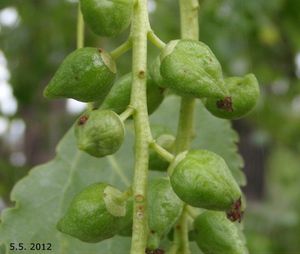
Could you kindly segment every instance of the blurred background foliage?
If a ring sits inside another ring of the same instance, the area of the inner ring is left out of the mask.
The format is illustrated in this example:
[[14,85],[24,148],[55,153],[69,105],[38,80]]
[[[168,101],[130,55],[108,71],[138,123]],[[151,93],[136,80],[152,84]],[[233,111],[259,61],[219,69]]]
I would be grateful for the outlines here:
[[[233,126],[240,134],[240,150],[245,160],[245,169],[248,179],[248,184],[245,190],[248,197],[248,208],[244,226],[251,254],[300,253],[300,89],[300,0],[294,0],[206,0],[201,0],[200,25],[200,39],[210,46],[222,64],[225,76],[242,75],[249,72],[255,73],[261,85],[261,97],[255,111],[245,119],[233,122]],[[42,97],[42,91],[64,57],[75,49],[77,2],[69,0],[0,0],[0,163],[0,210],[9,205],[9,194],[14,183],[28,172],[32,166],[44,162],[53,157],[55,146],[82,109],[82,105],[67,100],[48,101]],[[153,29],[165,41],[180,37],[178,7],[175,0],[152,1],[149,4]],[[113,39],[97,38],[90,30],[86,29],[86,45],[97,46],[110,50],[126,39],[128,31]],[[130,54],[126,54],[118,63],[120,73],[126,73],[130,68]],[[150,61],[159,52],[151,46],[148,54]]]

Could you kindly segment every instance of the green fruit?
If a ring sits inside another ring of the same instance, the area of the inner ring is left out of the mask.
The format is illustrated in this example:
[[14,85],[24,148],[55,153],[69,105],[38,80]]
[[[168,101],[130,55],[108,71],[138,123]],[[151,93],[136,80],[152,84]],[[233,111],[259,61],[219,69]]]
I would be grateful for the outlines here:
[[[185,153],[179,154],[177,158],[171,167],[173,167],[173,171],[170,178],[172,186],[176,194],[185,202],[192,206],[214,210],[221,210],[231,212],[235,207],[238,201],[240,201],[241,195],[241,191],[223,158],[212,152],[205,150],[196,150]],[[240,209],[242,207],[239,205],[236,210]]]
[[152,250],[157,249],[159,246],[160,241],[172,228],[180,216],[183,208],[183,203],[176,195],[172,189],[168,178],[160,178],[158,179],[154,179],[149,182],[148,191],[148,223],[149,229],[148,248]]
[[127,202],[126,209],[126,214],[124,218],[123,219],[122,228],[118,233],[118,235],[125,236],[129,237],[132,236],[132,232],[133,216],[133,198],[129,198]]
[[163,83],[167,85],[177,93],[183,96],[191,96],[199,98],[208,97],[224,98],[228,93],[227,89],[225,88],[221,66],[217,59],[207,45],[199,41],[183,39],[185,40],[175,40],[168,43],[161,53],[160,58],[161,62],[160,73],[163,79]]
[[213,98],[207,98],[205,105],[208,110],[214,115],[221,118],[232,119],[236,119],[240,118],[244,116],[252,110],[255,106],[257,102],[259,95],[259,86],[256,78],[253,74],[249,74],[243,77],[233,77],[225,79],[225,83],[229,91],[230,97],[224,100],[220,100]]
[[124,127],[123,123],[120,118],[115,112],[108,110],[94,110],[83,114],[77,121],[75,127],[75,135],[77,139],[77,145],[79,149],[84,151],[93,156],[98,157],[103,157],[115,153],[119,149],[123,142],[124,138]]
[[228,220],[223,212],[207,211],[197,217],[195,221],[194,220],[195,239],[199,247],[204,254],[248,254],[245,244],[236,225]]
[[[169,162],[168,162],[157,154],[158,153],[151,149],[150,148],[149,155],[149,170],[158,171],[166,171],[169,165]],[[172,152],[173,148],[174,148],[175,138],[173,135],[167,134],[163,134],[156,138],[153,134],[153,136],[156,141],[156,143],[165,149],[170,152]]]
[[[124,222],[123,219],[127,210],[122,211],[126,206],[126,200],[122,205],[122,202],[113,204],[114,200],[114,195],[123,195],[118,190],[104,183],[97,183],[89,186],[77,195],[72,201],[64,217],[57,223],[57,229],[62,232],[68,234],[81,240],[81,241],[94,243],[113,237],[122,227]],[[113,209],[116,214],[110,213]]]
[[85,22],[86,22],[93,32],[101,36],[114,36],[118,34],[127,28],[130,24],[133,7],[133,0],[80,0],[81,8]]
[[84,102],[90,102],[103,100],[109,92],[111,88],[116,75],[116,68],[115,63],[109,54],[100,49],[87,47],[85,48],[78,49],[67,56],[44,91],[44,96],[51,99],[56,98],[72,98]]
[[164,80],[161,75],[160,71],[161,63],[160,58],[159,56],[155,58],[155,59],[151,64],[149,70],[149,74],[151,78],[154,82],[156,86],[165,88],[169,86],[167,85],[166,85]]
[[[131,103],[130,102],[132,83],[132,73],[128,73],[117,80],[113,87],[101,106],[101,109],[109,109],[114,111],[119,114],[126,110],[127,106]],[[153,113],[158,107],[162,102],[164,98],[164,94],[162,89],[158,87],[153,83],[152,79],[148,78],[147,81],[147,102],[148,110],[149,114]]]

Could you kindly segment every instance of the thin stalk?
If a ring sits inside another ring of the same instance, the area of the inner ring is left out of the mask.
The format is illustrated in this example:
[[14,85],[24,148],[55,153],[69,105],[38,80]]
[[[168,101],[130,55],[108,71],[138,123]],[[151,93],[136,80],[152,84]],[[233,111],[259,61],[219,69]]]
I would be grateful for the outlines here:
[[186,211],[186,205],[185,208],[184,207],[183,212],[180,219],[179,218],[180,232],[179,231],[180,239],[179,241],[180,243],[180,247],[178,253],[187,254],[191,254],[190,248],[189,245],[188,228],[188,215]]
[[150,148],[152,148],[158,155],[164,159],[169,162],[172,162],[174,158],[174,155],[159,145],[154,141],[152,142],[150,142]]
[[[176,154],[189,149],[194,133],[194,119],[195,103],[195,99],[188,97],[183,97],[181,101],[180,113],[177,134],[175,144],[175,150]],[[198,14],[199,6],[198,0],[179,0],[180,5],[181,27],[181,37],[184,39],[191,39],[198,40],[199,34]],[[180,247],[178,253],[187,254],[191,254],[189,246],[187,216],[186,211],[186,207],[185,205],[181,218],[176,228],[180,228],[180,232],[175,231],[175,235],[179,234],[180,240]]]
[[118,58],[128,51],[132,46],[132,42],[130,37],[128,40],[127,40],[122,44],[118,47],[112,51],[110,53],[113,59],[117,59]]
[[133,114],[135,110],[133,107],[128,106],[126,110],[119,115],[121,119],[123,122]]
[[79,1],[78,5],[77,28],[77,49],[80,48],[84,47],[84,22],[83,17],[81,12],[80,3]]
[[131,246],[131,254],[140,254],[145,253],[147,242],[148,229],[147,216],[146,195],[148,172],[149,148],[149,142],[151,135],[147,109],[146,91],[147,49],[147,26],[148,22],[147,0],[136,0],[133,10],[132,28],[131,32],[132,40],[132,57],[133,61],[132,66],[132,76],[133,82],[132,86],[131,101],[130,105],[132,105],[135,110],[133,116],[135,131],[135,160],[133,186],[134,205],[133,222],[133,230]]
[[165,47],[166,43],[164,43],[151,29],[148,33],[148,38],[151,43],[157,47],[157,48],[162,49]]

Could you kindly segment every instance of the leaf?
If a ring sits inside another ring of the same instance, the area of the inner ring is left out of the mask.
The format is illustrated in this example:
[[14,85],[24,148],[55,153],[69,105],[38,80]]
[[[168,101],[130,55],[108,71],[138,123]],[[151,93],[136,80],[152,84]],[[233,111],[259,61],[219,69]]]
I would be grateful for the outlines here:
[[[55,226],[58,220],[65,212],[73,196],[89,185],[95,182],[107,182],[124,190],[126,186],[122,172],[126,175],[125,178],[132,179],[133,169],[133,138],[132,123],[128,122],[125,142],[118,153],[113,157],[107,157],[99,160],[77,150],[73,133],[73,128],[69,131],[58,145],[56,157],[48,163],[32,169],[28,175],[15,185],[11,195],[11,200],[15,202],[15,207],[7,209],[1,215],[0,234],[0,253],[16,253],[8,250],[10,243],[24,243],[28,249],[31,243],[52,243],[53,253],[64,254],[64,253],[79,254],[124,254],[129,253],[130,245],[130,238],[116,237],[97,244],[87,244],[61,233],[56,230]],[[244,176],[240,169],[242,165],[242,158],[238,155],[236,146],[237,138],[228,121],[218,119],[210,115],[203,107],[201,103],[197,103],[196,115],[197,119],[197,136],[194,142],[193,146],[212,150],[224,157],[239,183],[244,182]],[[171,96],[164,101],[159,110],[151,118],[151,122],[165,125],[175,132],[179,108],[179,98]],[[33,254],[33,251],[25,250],[24,254]],[[119,164],[122,168],[121,174],[118,168]],[[6,252],[2,249],[6,246]],[[200,253],[195,250],[193,253]]]
[[[55,226],[58,220],[64,213],[72,197],[85,187],[94,182],[106,182],[124,189],[125,185],[122,181],[120,176],[114,171],[111,163],[112,157],[99,160],[77,150],[73,133],[73,127],[71,129],[62,140],[57,148],[57,155],[53,160],[46,164],[37,167],[31,170],[29,175],[16,184],[11,194],[11,200],[15,202],[15,207],[6,209],[1,216],[0,235],[0,242],[6,246],[6,253],[16,253],[8,250],[9,243],[25,243],[27,250],[21,253],[32,253],[35,251],[29,251],[30,243],[52,243],[53,253],[65,254],[63,253],[82,254],[87,253],[94,254],[120,254],[120,249],[129,249],[130,243],[129,238],[116,237],[98,244],[91,244],[85,243],[61,233],[56,230]],[[122,162],[123,171],[130,180],[132,173],[132,135],[129,129],[125,143],[116,155],[117,160]]]
[[[195,116],[196,130],[196,137],[191,146],[195,149],[206,149],[215,152],[224,158],[237,182],[243,187],[246,183],[246,179],[244,174],[241,170],[244,165],[243,160],[237,150],[238,135],[235,130],[232,129],[230,121],[214,117],[205,108],[201,102],[197,99]],[[179,104],[180,106],[179,97],[175,96],[169,96],[160,107],[158,111],[154,113],[151,118],[151,122],[157,124],[162,124],[171,129],[176,134],[176,124],[178,120]]]

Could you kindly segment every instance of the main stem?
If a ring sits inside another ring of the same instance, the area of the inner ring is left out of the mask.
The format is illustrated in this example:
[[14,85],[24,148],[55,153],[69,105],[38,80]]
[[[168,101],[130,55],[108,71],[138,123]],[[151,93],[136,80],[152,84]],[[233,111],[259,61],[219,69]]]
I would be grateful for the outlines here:
[[[194,128],[194,117],[195,103],[195,99],[191,97],[183,97],[181,103],[179,122],[178,127],[176,141],[176,153],[179,153],[185,150],[189,149],[193,134]],[[181,35],[182,39],[191,39],[198,40],[199,35],[198,12],[199,7],[198,0],[179,0],[180,4],[181,29]]]
[[[195,99],[188,97],[183,97],[181,101],[180,113],[176,141],[176,154],[189,149],[194,133],[194,119],[195,103]],[[198,40],[199,36],[199,28],[198,13],[199,5],[198,0],[179,0],[180,5],[181,27],[181,37],[184,39],[191,39]],[[178,236],[180,245],[177,253],[184,254],[190,254],[188,234],[188,229],[186,207],[182,214],[177,227],[176,233]]]
[[132,27],[131,35],[132,37],[133,62],[132,69],[133,81],[131,99],[131,105],[135,110],[133,115],[135,131],[135,168],[133,184],[134,201],[133,230],[131,248],[131,254],[144,254],[146,248],[148,231],[147,216],[146,195],[148,171],[149,147],[149,143],[151,134],[150,129],[147,110],[146,91],[147,52],[147,28],[148,21],[147,0],[136,0],[134,5]]

